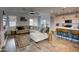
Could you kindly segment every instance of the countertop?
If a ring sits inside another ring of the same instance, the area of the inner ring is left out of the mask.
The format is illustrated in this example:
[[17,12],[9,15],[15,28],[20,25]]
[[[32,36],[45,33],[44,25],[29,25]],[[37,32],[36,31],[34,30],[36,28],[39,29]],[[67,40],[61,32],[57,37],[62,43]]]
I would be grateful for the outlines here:
[[61,27],[56,27],[59,28],[71,30],[78,30],[79,32],[79,29],[77,28],[73,28]]

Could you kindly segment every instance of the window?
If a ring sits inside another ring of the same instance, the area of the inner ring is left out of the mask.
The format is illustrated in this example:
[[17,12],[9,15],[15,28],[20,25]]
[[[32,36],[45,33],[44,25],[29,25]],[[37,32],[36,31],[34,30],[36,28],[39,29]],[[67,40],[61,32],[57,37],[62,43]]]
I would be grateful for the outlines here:
[[3,26],[7,25],[6,24],[6,19],[3,19]]
[[43,24],[46,25],[46,20],[43,20]]
[[16,22],[12,22],[14,21],[10,22],[9,23],[11,27],[13,26],[16,26]]
[[42,24],[45,28],[46,26],[46,20],[44,20],[46,19],[42,20]]
[[3,16],[3,26],[6,26],[7,18],[6,16]]
[[11,27],[16,26],[16,16],[9,16],[9,26]]
[[30,26],[33,26],[33,19],[30,19]]

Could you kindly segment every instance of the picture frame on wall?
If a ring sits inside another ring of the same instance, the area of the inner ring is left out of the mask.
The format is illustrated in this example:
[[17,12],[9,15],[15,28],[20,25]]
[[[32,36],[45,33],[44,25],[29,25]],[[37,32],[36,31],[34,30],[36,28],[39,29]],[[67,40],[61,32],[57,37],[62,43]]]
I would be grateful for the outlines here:
[[26,21],[28,20],[24,17],[22,17],[21,16],[20,21]]

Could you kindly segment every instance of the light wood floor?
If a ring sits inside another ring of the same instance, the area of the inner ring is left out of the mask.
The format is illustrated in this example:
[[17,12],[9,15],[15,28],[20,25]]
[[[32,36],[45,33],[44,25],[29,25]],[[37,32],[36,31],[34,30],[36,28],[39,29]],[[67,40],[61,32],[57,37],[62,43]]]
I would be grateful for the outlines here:
[[9,37],[5,45],[2,50],[4,52],[16,52],[16,48],[15,41],[14,37]]
[[[79,50],[79,44],[78,43],[74,43],[67,40],[58,38],[54,35],[52,35],[52,40],[49,42],[48,40],[44,40],[37,43],[33,42],[35,41],[30,40],[30,42],[26,42],[29,44],[25,46],[24,47],[18,48],[15,47],[17,52],[78,52]],[[23,39],[27,39],[23,37],[27,37],[26,34],[20,36],[19,34],[17,38],[19,38],[23,40]],[[17,37],[14,37],[14,41],[16,38]],[[29,40],[28,38],[27,40]],[[10,40],[10,42],[11,42],[11,41]],[[9,45],[10,45],[10,44],[9,43]]]

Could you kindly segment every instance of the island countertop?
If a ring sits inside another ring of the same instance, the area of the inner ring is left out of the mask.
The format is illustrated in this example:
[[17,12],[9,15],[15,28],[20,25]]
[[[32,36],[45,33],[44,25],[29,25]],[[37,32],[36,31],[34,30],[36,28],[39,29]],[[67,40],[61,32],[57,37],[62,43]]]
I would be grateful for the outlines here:
[[58,27],[56,28],[66,29],[71,30],[75,30],[79,31],[79,29],[77,28],[72,28],[62,27]]

